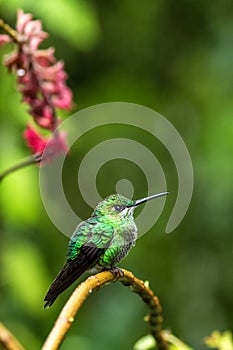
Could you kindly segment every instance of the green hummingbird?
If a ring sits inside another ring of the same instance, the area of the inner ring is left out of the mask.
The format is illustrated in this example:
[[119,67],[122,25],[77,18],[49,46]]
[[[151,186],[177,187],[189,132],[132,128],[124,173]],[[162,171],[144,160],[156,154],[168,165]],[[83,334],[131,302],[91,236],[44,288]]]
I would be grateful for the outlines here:
[[170,192],[163,192],[158,194],[137,200],[131,200],[119,194],[114,194],[109,196],[98,204],[92,213],[91,217],[79,224],[72,235],[68,246],[67,259],[65,264],[51,285],[44,299],[45,303],[44,307],[48,307],[52,305],[60,293],[66,289],[79,277],[87,270],[94,268],[95,271],[112,270],[119,269],[116,266],[129,252],[134,245],[137,238],[137,228],[133,218],[134,209],[139,205],[148,201],[168,194]]

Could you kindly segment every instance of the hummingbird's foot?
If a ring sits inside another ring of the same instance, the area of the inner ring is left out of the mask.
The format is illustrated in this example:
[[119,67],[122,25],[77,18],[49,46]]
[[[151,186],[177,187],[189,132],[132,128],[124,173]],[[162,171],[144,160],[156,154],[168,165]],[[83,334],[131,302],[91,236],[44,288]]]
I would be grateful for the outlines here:
[[123,269],[122,271],[119,267],[115,266],[112,266],[112,267],[108,269],[114,276],[116,278],[124,277],[124,274]]

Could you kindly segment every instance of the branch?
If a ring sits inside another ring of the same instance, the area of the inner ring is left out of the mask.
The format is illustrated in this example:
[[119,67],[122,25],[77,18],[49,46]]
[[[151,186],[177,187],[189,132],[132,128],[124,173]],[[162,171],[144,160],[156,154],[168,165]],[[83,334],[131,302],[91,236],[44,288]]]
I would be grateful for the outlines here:
[[168,350],[168,346],[163,336],[162,329],[162,310],[158,298],[155,296],[150,288],[144,284],[144,282],[138,279],[129,271],[122,269],[123,275],[119,273],[116,275],[108,270],[89,277],[82,283],[78,286],[69,299],[62,310],[43,346],[41,350],[54,350],[58,349],[66,334],[74,321],[74,317],[88,296],[95,290],[105,285],[113,282],[117,280],[121,282],[124,285],[129,287],[134,292],[138,294],[147,305],[149,309],[149,313],[146,319],[150,325],[152,334],[156,341],[158,350]]
[[1,322],[0,324],[0,346],[5,350],[24,350],[24,348],[22,346],[11,333]]
[[15,30],[6,23],[0,18],[0,28],[1,28],[11,37],[13,41],[19,44],[20,44],[19,39],[18,41],[17,31]]
[[42,155],[40,154],[36,154],[34,155],[28,159],[11,167],[6,170],[2,173],[0,175],[0,182],[7,176],[12,173],[23,168],[40,162],[41,160]]

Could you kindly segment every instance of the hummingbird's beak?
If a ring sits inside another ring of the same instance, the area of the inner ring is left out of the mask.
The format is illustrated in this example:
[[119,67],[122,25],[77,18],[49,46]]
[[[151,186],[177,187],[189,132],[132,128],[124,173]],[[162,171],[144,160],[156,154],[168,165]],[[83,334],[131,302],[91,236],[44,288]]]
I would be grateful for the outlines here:
[[169,192],[163,192],[158,194],[157,194],[147,197],[137,200],[136,200],[132,206],[133,207],[135,207],[150,200],[160,197],[164,196],[169,194]]

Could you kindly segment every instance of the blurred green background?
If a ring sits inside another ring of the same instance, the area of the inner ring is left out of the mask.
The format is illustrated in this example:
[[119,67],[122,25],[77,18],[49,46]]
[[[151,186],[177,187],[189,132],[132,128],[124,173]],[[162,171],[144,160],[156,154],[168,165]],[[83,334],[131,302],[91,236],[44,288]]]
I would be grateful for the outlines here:
[[[233,168],[232,163],[233,141],[233,100],[232,96],[233,78],[233,4],[230,0],[208,1],[181,0],[147,1],[105,1],[55,0],[34,2],[27,0],[15,1],[0,1],[0,16],[14,26],[17,7],[42,20],[44,28],[50,35],[45,46],[55,46],[57,58],[64,60],[69,77],[68,83],[73,91],[77,110],[102,102],[123,101],[145,105],[161,113],[176,127],[188,147],[194,167],[195,183],[192,201],[187,214],[177,229],[170,236],[164,233],[167,220],[174,204],[175,195],[167,200],[165,211],[152,230],[141,238],[121,266],[134,272],[139,278],[150,281],[150,285],[160,299],[164,310],[165,326],[196,349],[203,349],[203,337],[215,329],[226,330],[233,324],[232,251],[232,226]],[[38,168],[34,166],[20,171],[10,176],[1,183],[0,284],[0,309],[1,321],[13,331],[27,349],[39,349],[74,286],[60,296],[52,308],[48,310],[43,310],[43,299],[48,287],[63,263],[68,239],[51,223],[41,202],[38,180]],[[117,283],[94,293],[83,306],[61,348],[67,350],[78,348],[84,350],[98,349],[105,350],[130,349],[136,340],[148,333],[148,328],[143,320],[146,310],[139,298]],[[5,67],[0,66],[0,132],[1,172],[29,154],[21,134],[29,118],[24,105],[20,104],[20,97],[15,90],[15,78],[7,73]],[[135,185],[134,199],[146,195],[146,180],[135,166],[123,161],[118,164],[109,162],[101,171],[98,178],[98,188],[103,196],[115,191],[116,182],[124,170]],[[127,136],[127,130],[113,127],[92,132],[80,140],[76,154],[81,159],[92,147],[110,134],[114,137]],[[158,143],[151,146],[163,167],[167,177],[168,189],[173,193],[177,193],[177,176],[175,167],[167,151]],[[84,203],[76,186],[74,170],[69,164],[65,175],[69,184],[66,190],[70,201],[85,219],[90,215],[92,209]],[[131,131],[136,140],[149,142],[145,136]],[[8,52],[10,48],[2,48],[0,55]]]

